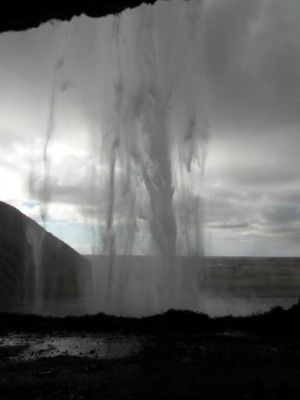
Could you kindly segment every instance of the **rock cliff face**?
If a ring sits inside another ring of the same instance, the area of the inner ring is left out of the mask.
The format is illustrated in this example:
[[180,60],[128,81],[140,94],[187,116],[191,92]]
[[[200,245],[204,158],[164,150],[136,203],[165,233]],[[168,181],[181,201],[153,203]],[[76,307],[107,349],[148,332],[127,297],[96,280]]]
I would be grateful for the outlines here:
[[17,2],[9,0],[0,1],[0,32],[15,30],[22,30],[36,27],[45,22],[52,20],[70,20],[72,17],[84,14],[91,17],[102,17],[111,14],[117,14],[127,8],[133,8],[138,6],[143,3],[152,4],[157,0],[106,0],[102,1],[96,0],[75,1],[64,0],[56,1],[58,0],[37,2],[32,0],[28,0],[24,2]]
[[45,230],[32,220],[10,205],[0,202],[0,311],[21,311],[43,314],[50,314],[61,315],[85,312],[86,289],[89,278],[89,263],[80,254]]

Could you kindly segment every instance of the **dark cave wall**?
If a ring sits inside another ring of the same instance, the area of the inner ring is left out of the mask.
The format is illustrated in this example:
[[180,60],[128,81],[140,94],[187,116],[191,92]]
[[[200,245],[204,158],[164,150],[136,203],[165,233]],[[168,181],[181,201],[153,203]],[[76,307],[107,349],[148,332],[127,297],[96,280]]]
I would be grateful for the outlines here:
[[53,20],[59,20],[63,21],[72,19],[72,17],[84,14],[90,17],[103,17],[110,14],[116,14],[122,12],[124,9],[136,7],[143,3],[152,4],[157,0],[114,0],[90,0],[75,2],[69,0],[53,1],[42,1],[38,2],[30,0],[21,2],[5,0],[0,2],[0,32],[11,31],[17,31],[37,27],[41,24]]

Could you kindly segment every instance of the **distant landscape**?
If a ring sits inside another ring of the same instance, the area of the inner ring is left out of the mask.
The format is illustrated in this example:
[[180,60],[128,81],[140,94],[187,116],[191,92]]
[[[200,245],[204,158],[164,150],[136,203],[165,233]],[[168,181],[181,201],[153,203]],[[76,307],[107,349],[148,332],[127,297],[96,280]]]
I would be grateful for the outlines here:
[[[195,257],[183,256],[177,257],[185,276],[190,276],[196,280],[195,284],[199,292],[200,300],[199,311],[219,316],[226,314],[241,315],[270,310],[273,306],[279,305],[286,308],[296,303],[300,296],[300,258],[278,257]],[[133,273],[144,275],[147,270],[155,269],[157,262],[155,256],[131,256],[116,256],[114,262],[116,271],[127,268],[127,274]],[[105,276],[105,272],[108,268],[109,256],[101,255],[85,255],[84,257],[99,271],[99,275]]]
[[46,231],[16,209],[4,203],[0,203],[0,215],[1,219],[0,236],[0,311],[5,312],[22,312],[46,315],[93,314],[101,312],[122,316],[128,315],[145,316],[165,311],[169,308],[190,309],[213,316],[232,315],[245,315],[268,310],[277,305],[287,308],[296,303],[300,295],[300,258],[228,257],[214,257],[180,256],[176,258],[176,263],[165,283],[166,287],[173,273],[178,277],[177,288],[172,294],[173,303],[168,307],[160,307],[163,277],[162,272],[164,260],[154,256],[123,255],[112,258],[106,255],[81,255]]

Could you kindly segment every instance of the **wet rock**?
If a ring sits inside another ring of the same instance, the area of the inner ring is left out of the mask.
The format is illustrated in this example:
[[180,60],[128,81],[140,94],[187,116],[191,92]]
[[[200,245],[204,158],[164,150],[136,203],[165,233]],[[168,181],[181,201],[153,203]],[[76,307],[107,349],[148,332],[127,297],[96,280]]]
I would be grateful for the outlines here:
[[84,367],[84,372],[90,372],[95,371],[97,370],[97,366],[95,365],[91,365]]
[[46,371],[42,371],[38,373],[38,376],[41,377],[48,377],[54,375],[54,371],[52,370],[44,370]]
[[[15,30],[17,31],[36,27],[48,21],[59,20],[63,21],[68,20],[83,13],[91,17],[102,17],[111,14],[117,14],[127,8],[131,8],[139,6],[142,2],[142,0],[127,0],[122,1],[108,0],[104,1],[86,0],[83,2],[71,2],[66,0],[37,2],[32,0],[24,2],[7,1],[1,1],[0,26],[0,32]],[[143,0],[146,3],[152,4],[157,0]],[[63,87],[67,84],[64,82]]]

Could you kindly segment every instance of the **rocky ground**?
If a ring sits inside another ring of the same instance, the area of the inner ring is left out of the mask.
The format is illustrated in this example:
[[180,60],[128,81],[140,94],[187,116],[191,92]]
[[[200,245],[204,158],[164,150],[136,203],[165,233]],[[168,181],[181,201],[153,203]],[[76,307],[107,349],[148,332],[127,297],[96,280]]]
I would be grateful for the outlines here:
[[[225,318],[211,319],[206,316],[185,312],[171,311],[163,315],[139,320],[114,318],[101,315],[90,317],[57,319],[15,315],[0,315],[0,332],[2,343],[0,347],[0,389],[1,399],[175,399],[282,399],[300,399],[300,351],[299,322],[300,308],[299,304],[287,311],[278,308],[264,315],[242,318]],[[128,353],[116,353],[111,357],[97,357],[97,351],[93,349],[73,357],[66,352],[62,355],[52,357],[36,352],[30,361],[16,357],[22,353],[32,338],[46,340],[58,338],[90,338],[96,342],[101,339],[111,343],[122,340],[126,342],[134,341],[138,346]],[[28,339],[21,345],[5,345],[5,339],[12,338],[15,334]]]

